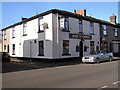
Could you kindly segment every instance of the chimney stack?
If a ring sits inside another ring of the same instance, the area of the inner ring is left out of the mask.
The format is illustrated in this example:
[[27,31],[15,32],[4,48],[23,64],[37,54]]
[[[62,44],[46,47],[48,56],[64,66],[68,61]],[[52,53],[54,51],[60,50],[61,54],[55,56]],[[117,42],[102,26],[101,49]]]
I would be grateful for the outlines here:
[[110,16],[110,22],[116,24],[116,16],[113,14],[114,15]]
[[74,13],[79,14],[83,16],[86,16],[86,10],[84,8],[83,10],[79,10],[79,11],[74,10]]
[[21,18],[21,21],[23,21],[27,19],[28,18]]

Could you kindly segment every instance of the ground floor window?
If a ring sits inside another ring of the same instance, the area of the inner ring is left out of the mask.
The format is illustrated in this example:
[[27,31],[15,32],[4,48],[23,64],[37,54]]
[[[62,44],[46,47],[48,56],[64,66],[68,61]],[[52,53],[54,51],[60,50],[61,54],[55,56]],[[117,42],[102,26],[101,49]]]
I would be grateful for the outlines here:
[[93,53],[94,51],[94,41],[90,41],[90,53]]
[[6,52],[6,45],[4,45],[4,52]]
[[12,47],[12,55],[15,55],[15,44],[13,44]]
[[43,41],[39,41],[38,45],[39,43],[38,47],[39,45],[39,55],[37,56],[44,56],[44,42]]
[[96,46],[96,51],[99,51],[99,46]]
[[63,40],[63,53],[64,55],[69,54],[69,40]]
[[9,44],[7,47],[7,51],[9,54]]
[[107,43],[107,42],[104,42],[104,50],[107,51],[107,46],[108,48]]
[[112,43],[110,43],[110,52],[112,52],[112,47],[113,49],[112,44]]

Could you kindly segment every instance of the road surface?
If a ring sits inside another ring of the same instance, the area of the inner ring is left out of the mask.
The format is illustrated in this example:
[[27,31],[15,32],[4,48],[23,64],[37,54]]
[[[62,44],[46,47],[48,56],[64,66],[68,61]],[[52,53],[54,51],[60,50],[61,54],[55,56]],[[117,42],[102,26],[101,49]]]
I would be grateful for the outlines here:
[[[39,68],[28,70],[24,70],[12,72],[3,73],[3,88],[97,88],[101,89],[108,88],[118,88],[118,85],[120,82],[118,79],[118,61],[113,61],[111,62],[105,62],[98,64],[85,64],[67,65],[59,66],[43,68]],[[30,64],[29,64],[25,67],[30,66]],[[33,65],[34,67],[37,65]]]

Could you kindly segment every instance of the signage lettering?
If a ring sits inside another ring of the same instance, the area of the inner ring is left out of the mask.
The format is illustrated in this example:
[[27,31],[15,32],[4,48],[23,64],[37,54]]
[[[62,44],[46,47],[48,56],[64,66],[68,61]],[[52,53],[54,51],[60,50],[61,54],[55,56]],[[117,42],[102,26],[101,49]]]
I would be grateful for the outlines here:
[[92,39],[92,36],[91,35],[79,34],[70,33],[69,36],[69,38],[78,39]]

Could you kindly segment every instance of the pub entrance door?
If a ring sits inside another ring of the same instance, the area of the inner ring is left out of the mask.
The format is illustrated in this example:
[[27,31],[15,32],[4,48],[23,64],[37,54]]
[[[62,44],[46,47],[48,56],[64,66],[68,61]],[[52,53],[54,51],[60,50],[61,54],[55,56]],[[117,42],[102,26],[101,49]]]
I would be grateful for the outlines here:
[[79,53],[80,60],[82,63],[83,51],[83,41],[80,41],[79,46],[80,47],[79,50],[80,48]]

